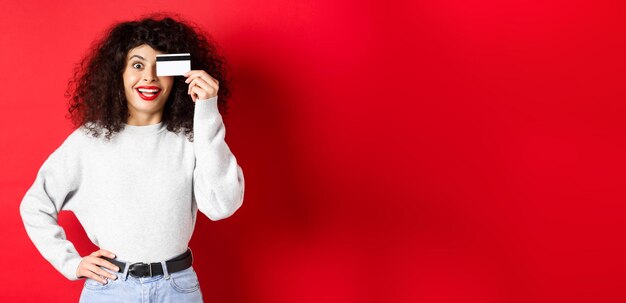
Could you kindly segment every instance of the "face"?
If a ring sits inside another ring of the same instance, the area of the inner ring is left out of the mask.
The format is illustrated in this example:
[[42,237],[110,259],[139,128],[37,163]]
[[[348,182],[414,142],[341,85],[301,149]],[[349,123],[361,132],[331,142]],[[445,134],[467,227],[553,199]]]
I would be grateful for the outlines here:
[[157,123],[161,121],[164,106],[171,91],[173,84],[173,76],[156,77],[156,55],[162,53],[145,44],[129,50],[126,59],[126,65],[123,74],[124,89],[130,116],[128,120],[134,124],[141,123]]

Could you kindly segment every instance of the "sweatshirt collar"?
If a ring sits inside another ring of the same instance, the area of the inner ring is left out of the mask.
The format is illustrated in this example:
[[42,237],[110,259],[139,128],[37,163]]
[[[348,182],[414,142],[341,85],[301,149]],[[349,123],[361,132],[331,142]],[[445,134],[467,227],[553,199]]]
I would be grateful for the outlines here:
[[129,125],[123,122],[124,128],[122,132],[130,134],[139,134],[144,135],[153,134],[157,134],[165,130],[166,128],[166,124],[164,124],[162,120],[161,122],[154,124],[147,125],[141,126]]

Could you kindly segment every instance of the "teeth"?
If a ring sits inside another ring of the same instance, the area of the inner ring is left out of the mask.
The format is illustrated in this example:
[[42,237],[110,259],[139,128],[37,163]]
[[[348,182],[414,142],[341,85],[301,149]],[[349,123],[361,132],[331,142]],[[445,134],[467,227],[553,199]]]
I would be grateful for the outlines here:
[[140,92],[145,93],[155,93],[159,92],[159,89],[140,89],[142,88],[138,89]]

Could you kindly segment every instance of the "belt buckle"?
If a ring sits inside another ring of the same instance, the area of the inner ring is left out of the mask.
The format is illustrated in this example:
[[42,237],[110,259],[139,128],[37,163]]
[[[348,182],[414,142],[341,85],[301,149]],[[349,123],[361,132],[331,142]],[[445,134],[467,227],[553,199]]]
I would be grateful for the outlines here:
[[[150,263],[137,262],[130,265],[129,269],[129,273],[134,276],[139,278],[144,277],[146,277],[146,274],[149,274],[149,277],[152,277],[152,264]],[[143,266],[147,266],[147,268],[148,272],[146,272],[144,268],[146,268]]]

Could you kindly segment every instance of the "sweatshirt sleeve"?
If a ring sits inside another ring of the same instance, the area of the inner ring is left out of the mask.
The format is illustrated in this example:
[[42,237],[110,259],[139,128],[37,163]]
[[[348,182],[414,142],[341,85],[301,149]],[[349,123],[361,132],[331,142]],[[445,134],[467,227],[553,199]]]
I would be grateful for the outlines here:
[[66,239],[64,229],[58,225],[58,214],[77,190],[79,178],[78,162],[75,156],[75,152],[70,151],[71,140],[67,140],[48,157],[40,168],[34,182],[23,198],[20,205],[20,212],[27,234],[42,256],[70,281],[79,280],[76,273],[79,264],[82,259],[72,243]]
[[193,174],[193,186],[194,198],[200,211],[212,220],[219,220],[229,217],[242,205],[244,196],[244,179],[242,170],[225,141],[225,127],[217,105],[217,96],[204,100],[196,100],[194,116],[194,150],[196,163]]

